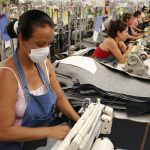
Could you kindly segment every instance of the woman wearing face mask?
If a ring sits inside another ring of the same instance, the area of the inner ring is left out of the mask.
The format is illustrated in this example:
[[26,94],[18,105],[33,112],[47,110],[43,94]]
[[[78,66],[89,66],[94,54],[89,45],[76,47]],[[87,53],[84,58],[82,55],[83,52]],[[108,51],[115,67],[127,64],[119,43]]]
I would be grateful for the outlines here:
[[117,59],[120,63],[125,63],[126,59],[128,56],[128,54],[131,49],[131,47],[127,47],[124,43],[125,39],[126,40],[128,33],[127,33],[128,31],[127,24],[122,22],[119,20],[111,20],[109,26],[108,31],[108,35],[109,37],[104,40],[102,44],[98,45],[100,46],[96,48],[96,49],[92,55],[92,57],[96,58],[97,59],[102,62],[111,62]]
[[41,146],[43,143],[41,139],[52,138],[61,140],[65,138],[69,131],[69,127],[65,125],[57,125],[57,122],[55,120],[55,116],[54,109],[56,105],[59,110],[65,115],[72,120],[76,122],[79,118],[78,114],[74,110],[64,95],[56,78],[55,72],[50,61],[47,58],[49,51],[49,45],[53,39],[54,27],[53,22],[49,16],[43,12],[38,10],[31,10],[24,13],[20,18],[18,22],[11,22],[8,26],[7,30],[9,35],[13,38],[18,38],[19,43],[17,48],[13,56],[2,62],[0,69],[0,137],[0,150],[20,150],[25,149],[23,145],[27,146],[26,150],[31,150]]

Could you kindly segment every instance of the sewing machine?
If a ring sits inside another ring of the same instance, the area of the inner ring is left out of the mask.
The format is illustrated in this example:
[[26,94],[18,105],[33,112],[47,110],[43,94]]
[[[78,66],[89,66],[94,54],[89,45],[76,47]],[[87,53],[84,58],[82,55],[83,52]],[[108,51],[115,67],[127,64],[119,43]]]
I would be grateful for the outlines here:
[[136,46],[133,46],[133,47],[129,55],[128,54],[128,59],[126,64],[123,69],[125,71],[129,73],[137,75],[143,77],[150,78],[149,74],[147,73],[148,69],[148,66],[147,66],[142,62],[147,59],[147,54],[144,50],[144,46],[142,45],[142,41],[140,40]]
[[87,107],[89,108],[84,109],[84,107],[81,108],[79,112],[80,113],[84,112],[81,117],[78,121],[73,127],[66,137],[63,141],[57,141],[55,145],[53,146],[52,150],[100,150],[98,149],[105,150],[114,150],[114,147],[110,140],[107,138],[99,138],[99,135],[102,134],[110,134],[112,125],[113,113],[113,109],[102,104],[101,104],[99,98],[97,102],[98,103],[92,103]]

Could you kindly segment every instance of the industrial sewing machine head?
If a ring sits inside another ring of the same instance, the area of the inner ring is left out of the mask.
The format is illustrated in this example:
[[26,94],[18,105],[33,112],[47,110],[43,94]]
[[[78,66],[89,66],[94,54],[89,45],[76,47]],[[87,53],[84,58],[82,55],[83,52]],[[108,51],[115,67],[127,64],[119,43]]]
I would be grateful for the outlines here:
[[[52,150],[100,150],[98,149],[105,150],[114,150],[114,147],[110,140],[107,138],[99,138],[99,137],[101,133],[104,137],[105,134],[110,134],[112,125],[112,121],[114,116],[113,109],[100,103],[100,99],[97,99],[97,103],[90,103],[86,108],[84,111],[84,112],[76,124],[75,124],[66,137],[63,141],[57,141],[55,145],[53,146]],[[86,99],[86,100],[90,102],[90,99]],[[80,108],[83,109],[85,108]]]
[[136,45],[138,46],[134,46],[132,49],[130,54],[129,54],[127,62],[124,68],[123,67],[124,71],[125,71],[131,74],[137,75],[142,77],[149,78],[150,78],[149,74],[147,73],[148,69],[148,66],[145,65],[143,61],[147,59],[147,54],[144,50],[144,46],[142,44],[141,46],[141,41]]

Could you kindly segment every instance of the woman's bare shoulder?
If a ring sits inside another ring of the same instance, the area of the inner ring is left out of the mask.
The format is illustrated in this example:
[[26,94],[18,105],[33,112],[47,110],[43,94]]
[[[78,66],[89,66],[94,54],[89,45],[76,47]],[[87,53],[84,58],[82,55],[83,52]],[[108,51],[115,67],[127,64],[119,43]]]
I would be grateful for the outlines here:
[[112,38],[109,37],[104,40],[104,41],[108,43],[114,43],[116,41]]
[[0,67],[8,67],[12,69],[16,68],[15,67],[14,61],[12,56],[0,62]]
[[112,38],[107,38],[102,42],[106,45],[109,46],[116,45],[116,43],[114,39]]
[[0,63],[0,79],[3,83],[3,80],[5,83],[7,79],[8,82],[8,80],[12,82],[9,83],[11,83],[15,82],[13,83],[17,82],[14,80],[16,80],[14,74],[13,76],[13,72],[6,68],[9,68],[15,72],[15,68],[16,70],[15,65],[13,59],[13,57],[9,57],[11,58],[8,58],[4,60],[1,62]]

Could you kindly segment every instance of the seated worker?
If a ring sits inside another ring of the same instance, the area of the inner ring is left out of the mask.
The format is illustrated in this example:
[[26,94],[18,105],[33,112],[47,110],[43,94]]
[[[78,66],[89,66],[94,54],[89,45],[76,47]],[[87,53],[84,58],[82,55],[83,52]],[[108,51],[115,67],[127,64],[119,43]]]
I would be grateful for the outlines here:
[[141,15],[141,10],[140,12],[139,10],[135,12],[133,16],[134,16],[134,18],[132,26],[133,29],[138,32],[142,32],[144,31],[139,28],[138,27],[139,24],[138,19],[139,19]]
[[124,43],[128,35],[128,27],[126,23],[122,22],[119,20],[111,20],[108,29],[108,38],[105,39],[102,44],[98,45],[100,46],[96,48],[92,55],[92,57],[96,58],[97,59],[102,62],[110,62],[116,60],[118,60],[120,64],[121,63],[125,63],[125,62],[132,47],[127,47]]
[[21,15],[18,22],[10,22],[7,28],[7,31],[11,38],[18,38],[19,43],[14,55],[2,62],[0,68],[0,150],[33,150],[39,147],[46,145],[46,138],[51,138],[63,140],[70,130],[69,126],[65,125],[58,125],[55,115],[55,106],[65,115],[69,118],[75,122],[79,119],[79,117],[65,96],[59,84],[53,67],[50,61],[47,57],[49,53],[49,45],[53,39],[54,31],[54,24],[51,18],[45,13],[41,11],[37,10],[30,10]]
[[131,14],[127,13],[126,12],[123,16],[122,20],[124,20],[122,21],[128,25],[128,34],[127,41],[126,42],[130,40],[136,40],[143,37],[144,35],[145,34],[138,33],[133,30],[132,26],[134,18],[135,17]]
[[146,6],[143,6],[141,16],[139,18],[139,23],[144,26],[144,29],[147,25],[148,27],[148,23],[150,22],[150,19],[146,17],[146,15],[149,10]]

